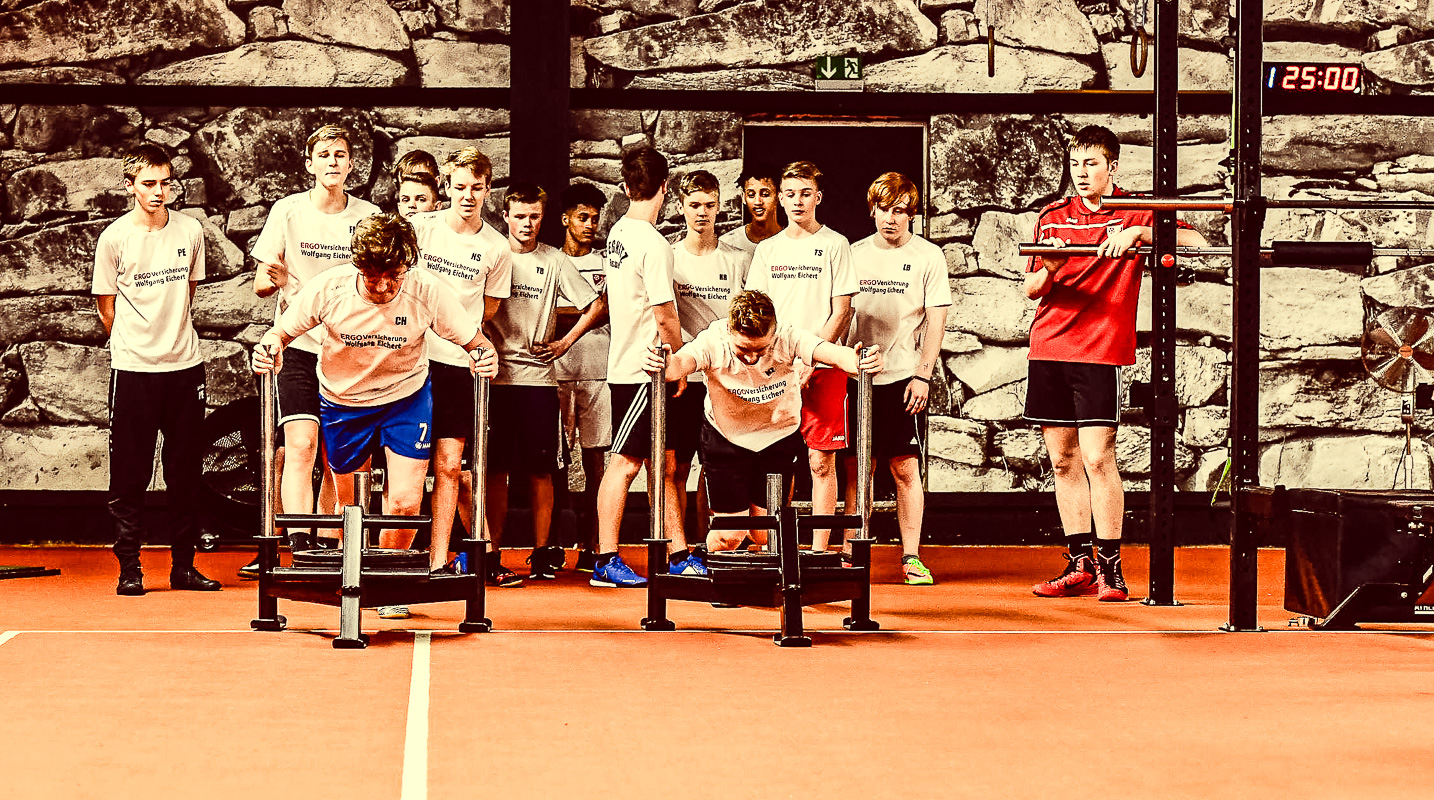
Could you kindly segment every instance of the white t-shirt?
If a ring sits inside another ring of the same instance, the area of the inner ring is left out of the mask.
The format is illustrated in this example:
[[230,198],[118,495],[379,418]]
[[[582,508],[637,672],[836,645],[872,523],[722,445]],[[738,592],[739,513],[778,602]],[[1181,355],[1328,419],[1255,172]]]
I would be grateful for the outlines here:
[[[890,247],[875,234],[851,246],[860,291],[853,300],[854,313],[853,330],[847,341],[880,345],[886,367],[872,379],[876,385],[885,385],[912,378],[920,359],[919,329],[925,321],[925,308],[950,306],[952,301],[945,258],[941,248],[918,235],[899,248]],[[942,336],[944,331],[929,331],[926,335]]]
[[[351,247],[354,229],[359,221],[381,211],[376,205],[349,195],[344,209],[336,214],[323,214],[313,204],[307,191],[281,198],[272,206],[260,234],[255,241],[251,254],[260,263],[283,263],[288,269],[288,281],[279,293],[276,320],[308,282],[333,266],[351,263]],[[318,332],[314,331],[292,343],[291,347],[317,354],[322,347]]]
[[614,384],[645,384],[649,379],[643,368],[647,348],[658,343],[658,329],[651,308],[674,301],[672,247],[650,223],[625,217],[613,225],[608,235],[604,266],[612,336],[609,353],[608,382]]
[[[595,380],[606,380],[611,333],[610,324],[606,323],[589,329],[562,358],[558,359],[554,365],[555,378],[560,381]],[[584,279],[597,294],[603,294],[606,286],[602,253],[591,251],[582,257],[568,257]],[[559,306],[571,306],[560,301]]]
[[424,269],[409,269],[399,293],[388,303],[374,305],[359,293],[360,271],[351,265],[330,270],[299,292],[276,326],[287,339],[320,327],[322,347],[317,368],[321,395],[335,404],[358,407],[371,407],[400,400],[419,390],[427,378],[426,332],[431,328],[450,342],[468,344],[477,335],[478,326],[457,301],[456,296]]
[[139,372],[172,372],[192,367],[202,362],[191,314],[190,281],[199,282],[205,277],[204,238],[200,222],[184,214],[171,211],[164,227],[151,233],[138,227],[130,213],[108,225],[98,238],[91,290],[93,295],[115,295],[114,319],[110,339],[112,369]]
[[812,333],[779,321],[772,344],[755,365],[749,366],[736,357],[727,320],[718,320],[678,351],[693,357],[697,370],[705,372],[707,387],[705,413],[707,420],[731,443],[756,452],[775,443],[798,430],[802,405],[801,385],[814,360],[814,351],[824,340]]
[[822,227],[814,234],[795,240],[784,231],[758,244],[745,285],[745,289],[763,291],[771,297],[778,321],[818,334],[831,315],[833,297],[856,294],[857,289],[849,242],[845,237],[828,227]]
[[739,289],[746,284],[746,277],[750,269],[758,243],[751,240],[746,233],[746,225],[744,224],[718,237],[720,242],[736,248],[740,253],[739,259],[741,264],[740,272],[741,278]]
[[[511,254],[507,238],[486,224],[475,234],[455,233],[445,220],[446,211],[441,210],[416,214],[408,220],[414,225],[420,252],[419,263],[441,284],[452,290],[475,323],[481,326],[486,297],[505,298],[510,296],[511,272]],[[463,349],[429,331],[428,340],[428,353],[430,361],[467,368],[470,358]]]
[[[682,240],[673,245],[674,261],[674,288],[678,313],[684,342],[690,341],[717,320],[726,320],[733,294],[742,290],[742,278],[738,273],[742,259],[741,251],[719,242],[716,250],[702,256],[693,255]],[[694,382],[702,382],[701,372],[693,375]]]
[[552,340],[556,326],[556,305],[560,296],[577,308],[586,308],[597,299],[597,294],[562,251],[540,242],[530,253],[512,253],[512,295],[501,304],[491,323],[492,338],[499,357],[499,371],[492,383],[506,385],[557,386],[553,365],[540,360],[533,352],[534,343]]

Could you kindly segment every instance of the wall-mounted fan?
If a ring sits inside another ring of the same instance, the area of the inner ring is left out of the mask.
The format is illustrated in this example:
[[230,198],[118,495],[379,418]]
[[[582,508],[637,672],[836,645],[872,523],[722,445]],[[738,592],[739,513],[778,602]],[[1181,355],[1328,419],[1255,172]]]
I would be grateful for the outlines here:
[[1371,379],[1384,388],[1404,395],[1401,418],[1405,427],[1406,443],[1393,481],[1397,487],[1401,473],[1405,482],[1405,488],[1409,488],[1412,456],[1412,429],[1414,417],[1414,395],[1420,384],[1434,383],[1434,321],[1422,308],[1396,307],[1382,312],[1368,323],[1364,332],[1361,351],[1363,364]]

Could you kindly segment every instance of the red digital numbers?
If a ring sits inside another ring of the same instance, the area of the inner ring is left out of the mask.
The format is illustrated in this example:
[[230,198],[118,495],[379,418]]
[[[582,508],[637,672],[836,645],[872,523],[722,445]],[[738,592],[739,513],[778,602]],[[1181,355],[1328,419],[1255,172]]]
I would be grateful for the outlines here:
[[1267,88],[1295,92],[1332,92],[1357,93],[1360,89],[1362,75],[1360,65],[1318,64],[1288,64],[1269,67]]

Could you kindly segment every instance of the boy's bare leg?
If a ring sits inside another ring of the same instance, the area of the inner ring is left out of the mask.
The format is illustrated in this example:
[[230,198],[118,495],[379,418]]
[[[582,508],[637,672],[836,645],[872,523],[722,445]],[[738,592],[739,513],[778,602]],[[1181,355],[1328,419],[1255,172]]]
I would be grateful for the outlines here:
[[[417,516],[421,509],[425,481],[429,464],[428,459],[415,459],[403,456],[386,449],[387,467],[386,490],[384,494],[384,513],[388,515],[407,516]],[[380,534],[379,540],[381,548],[405,550],[411,548],[416,529],[387,529]]]

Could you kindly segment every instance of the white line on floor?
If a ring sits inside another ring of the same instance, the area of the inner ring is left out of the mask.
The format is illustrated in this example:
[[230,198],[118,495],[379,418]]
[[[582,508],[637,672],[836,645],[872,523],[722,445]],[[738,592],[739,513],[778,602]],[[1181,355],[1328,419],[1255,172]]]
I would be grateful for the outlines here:
[[[1078,635],[1095,636],[1118,635],[1226,635],[1230,632],[1213,629],[1085,629],[1065,630],[1043,629],[886,629],[868,632],[855,632],[842,629],[807,629],[807,633],[828,636],[869,637],[888,635],[1001,635],[1013,636]],[[715,629],[691,628],[655,634],[632,628],[619,629],[499,629],[476,637],[510,634],[543,634],[566,635],[601,634],[632,634],[658,637],[685,634],[773,634],[779,632],[772,628],[750,629]],[[17,634],[100,635],[121,634],[125,635],[248,634],[255,635],[253,631],[241,629],[219,630],[102,630],[54,629],[9,631],[0,636],[0,644]],[[1314,631],[1300,627],[1275,626],[1265,629],[1262,633],[1300,633],[1330,635],[1401,635],[1426,637],[1434,635],[1434,629],[1375,629]],[[421,632],[431,635],[474,637],[454,629],[435,629]],[[297,633],[322,634],[338,634],[337,629],[290,629]],[[369,633],[382,632],[372,628]]]
[[4,632],[0,632],[0,646],[3,646],[5,643],[19,635],[20,631],[6,631]]
[[402,771],[401,800],[426,800],[428,784],[428,754],[430,687],[430,647],[432,631],[417,631],[415,635],[412,671]]

